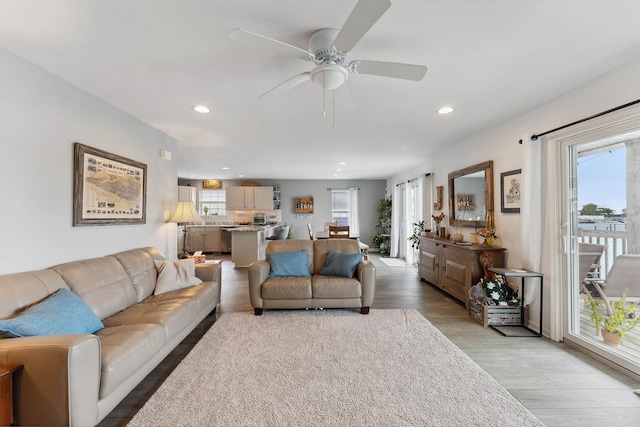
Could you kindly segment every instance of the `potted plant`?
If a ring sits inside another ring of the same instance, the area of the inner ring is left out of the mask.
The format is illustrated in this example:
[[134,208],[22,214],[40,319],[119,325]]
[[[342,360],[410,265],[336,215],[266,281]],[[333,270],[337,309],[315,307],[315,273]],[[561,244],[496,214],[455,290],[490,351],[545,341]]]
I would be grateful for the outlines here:
[[424,230],[424,224],[425,224],[424,220],[417,223],[413,223],[413,234],[407,238],[409,239],[407,240],[411,241],[411,246],[414,250],[418,250],[419,249],[420,241],[419,239],[422,234]]
[[379,226],[381,230],[380,234],[389,234],[391,225],[392,207],[392,202],[390,198],[380,199],[377,208]]
[[[596,334],[601,333],[603,337],[604,342],[611,345],[618,345],[624,335],[634,327],[640,320],[635,314],[636,303],[626,305],[626,296],[628,289],[626,289],[620,299],[611,303],[608,307],[605,301],[600,299],[595,299],[590,292],[586,292],[585,306],[590,312],[590,318],[595,324]],[[605,310],[600,307],[605,305]]]

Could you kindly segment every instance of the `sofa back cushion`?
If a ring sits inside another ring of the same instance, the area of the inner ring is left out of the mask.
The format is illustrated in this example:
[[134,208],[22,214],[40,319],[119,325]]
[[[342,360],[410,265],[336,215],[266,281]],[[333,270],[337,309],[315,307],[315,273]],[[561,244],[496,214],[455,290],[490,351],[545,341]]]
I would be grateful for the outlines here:
[[313,247],[314,267],[313,274],[319,274],[325,264],[329,252],[352,254],[360,253],[358,241],[354,239],[319,239],[313,241]]
[[125,269],[115,256],[104,257],[72,262],[57,266],[52,269],[60,274],[70,289],[86,302],[101,320],[127,308],[137,302],[137,294],[130,278]]
[[0,277],[0,318],[6,318],[14,315],[19,311],[26,307],[42,300],[62,288],[68,288],[67,284],[57,272],[49,269],[5,275]]
[[288,239],[286,240],[277,240],[269,241],[266,250],[267,261],[269,258],[269,254],[273,252],[279,253],[286,252],[290,252],[307,251],[307,261],[309,269],[309,275],[313,274],[314,269],[313,260],[313,242],[310,240],[298,240]]
[[135,289],[138,303],[153,294],[157,278],[157,270],[154,261],[165,261],[165,259],[158,250],[152,247],[143,248],[125,251],[113,255],[123,266],[130,278]]

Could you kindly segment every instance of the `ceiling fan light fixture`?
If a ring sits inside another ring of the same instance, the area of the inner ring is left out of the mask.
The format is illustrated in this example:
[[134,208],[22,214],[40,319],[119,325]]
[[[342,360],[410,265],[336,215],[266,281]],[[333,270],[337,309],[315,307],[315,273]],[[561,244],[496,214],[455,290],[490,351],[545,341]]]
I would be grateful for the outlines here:
[[324,63],[315,67],[311,72],[310,76],[312,81],[326,90],[333,90],[341,86],[348,79],[348,72],[345,67],[337,64],[328,63]]

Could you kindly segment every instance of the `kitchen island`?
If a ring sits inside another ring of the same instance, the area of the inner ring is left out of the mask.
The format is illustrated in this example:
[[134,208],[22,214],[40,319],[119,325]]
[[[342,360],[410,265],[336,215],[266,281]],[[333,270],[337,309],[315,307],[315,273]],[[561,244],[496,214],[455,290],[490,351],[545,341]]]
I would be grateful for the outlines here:
[[247,267],[252,263],[258,260],[262,260],[266,259],[266,247],[267,243],[266,238],[273,234],[275,230],[280,226],[274,225],[272,226],[247,226],[235,228],[230,230],[232,235],[232,259],[236,268],[241,267]]

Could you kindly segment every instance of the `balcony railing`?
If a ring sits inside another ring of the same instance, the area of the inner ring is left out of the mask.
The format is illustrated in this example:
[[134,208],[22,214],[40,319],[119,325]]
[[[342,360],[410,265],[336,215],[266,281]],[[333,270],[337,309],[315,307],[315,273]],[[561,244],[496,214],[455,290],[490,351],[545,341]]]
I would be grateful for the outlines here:
[[613,264],[614,259],[619,255],[626,254],[627,252],[627,246],[626,231],[592,230],[579,229],[578,241],[585,243],[593,243],[607,246],[601,259],[601,273],[604,279],[606,276],[606,272],[608,272]]

